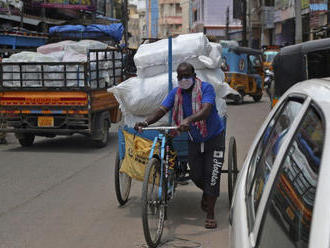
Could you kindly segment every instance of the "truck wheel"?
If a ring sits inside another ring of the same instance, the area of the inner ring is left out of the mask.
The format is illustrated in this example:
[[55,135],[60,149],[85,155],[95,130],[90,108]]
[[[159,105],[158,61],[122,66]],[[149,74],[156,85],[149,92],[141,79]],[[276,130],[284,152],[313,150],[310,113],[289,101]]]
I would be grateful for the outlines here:
[[21,134],[17,137],[19,142],[23,148],[24,147],[32,146],[34,142],[35,136],[36,135],[32,134],[27,133],[25,134]]
[[96,147],[101,148],[105,147],[108,143],[109,139],[109,129],[110,127],[109,120],[105,119],[103,119],[101,131],[101,138],[97,140],[94,141]]

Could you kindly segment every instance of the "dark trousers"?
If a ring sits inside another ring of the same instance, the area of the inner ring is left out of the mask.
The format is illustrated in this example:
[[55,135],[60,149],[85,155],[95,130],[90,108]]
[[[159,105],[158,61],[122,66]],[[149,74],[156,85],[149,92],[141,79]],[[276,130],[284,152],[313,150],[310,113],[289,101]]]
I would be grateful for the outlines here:
[[220,179],[222,166],[223,166],[225,150],[225,132],[223,131],[219,135],[212,138],[204,143],[189,142],[189,162],[191,177],[192,181],[207,195],[214,196],[218,197],[220,190]]

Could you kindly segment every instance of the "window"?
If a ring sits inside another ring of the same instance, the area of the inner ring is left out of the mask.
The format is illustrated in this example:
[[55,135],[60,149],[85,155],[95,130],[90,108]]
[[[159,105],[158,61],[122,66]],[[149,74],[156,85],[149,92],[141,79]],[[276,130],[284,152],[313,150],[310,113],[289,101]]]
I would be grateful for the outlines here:
[[308,53],[307,55],[308,67],[308,78],[318,78],[329,77],[330,75],[330,50],[324,50],[322,51],[317,51],[312,53]]
[[265,220],[261,230],[259,248],[265,247],[269,248],[276,247],[297,247],[301,248],[308,247],[309,236],[319,172],[323,148],[324,126],[320,117],[314,109],[310,107],[300,127],[295,135],[281,166],[273,187],[264,216]]
[[282,145],[287,133],[299,111],[303,103],[293,100],[289,100],[273,118],[268,125],[261,139],[251,160],[249,167],[247,185],[247,195],[248,203],[247,201],[249,216],[249,224],[251,230],[255,217],[264,188],[276,157]]
[[194,10],[193,13],[193,21],[196,22],[197,20],[197,10]]

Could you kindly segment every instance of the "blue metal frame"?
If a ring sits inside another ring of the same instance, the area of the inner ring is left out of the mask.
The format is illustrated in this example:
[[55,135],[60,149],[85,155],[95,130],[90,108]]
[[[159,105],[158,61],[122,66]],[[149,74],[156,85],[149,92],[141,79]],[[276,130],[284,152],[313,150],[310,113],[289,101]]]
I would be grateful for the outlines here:
[[18,47],[38,47],[46,44],[47,38],[39,37],[31,37],[12,35],[0,35],[0,45],[7,45],[12,46],[12,49],[16,49]]

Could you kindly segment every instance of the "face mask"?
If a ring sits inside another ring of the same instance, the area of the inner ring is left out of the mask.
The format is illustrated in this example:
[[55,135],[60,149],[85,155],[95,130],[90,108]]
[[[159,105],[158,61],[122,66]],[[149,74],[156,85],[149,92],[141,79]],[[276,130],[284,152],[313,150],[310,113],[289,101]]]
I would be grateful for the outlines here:
[[183,89],[186,90],[190,88],[193,84],[194,80],[193,82],[193,78],[183,78],[182,80],[178,81],[178,86]]

